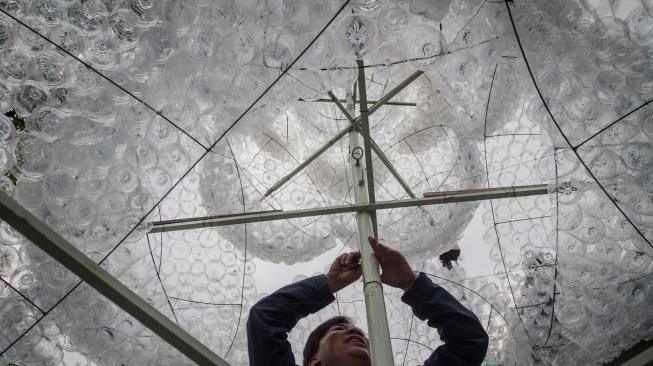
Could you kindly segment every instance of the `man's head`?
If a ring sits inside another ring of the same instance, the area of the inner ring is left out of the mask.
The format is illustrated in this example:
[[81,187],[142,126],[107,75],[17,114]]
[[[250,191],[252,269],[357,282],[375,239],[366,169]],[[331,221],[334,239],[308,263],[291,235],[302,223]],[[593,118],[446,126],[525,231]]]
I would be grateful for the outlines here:
[[327,320],[312,331],[307,340],[303,353],[303,366],[366,366],[371,365],[371,360],[369,342],[363,331],[353,325],[351,319],[339,316]]

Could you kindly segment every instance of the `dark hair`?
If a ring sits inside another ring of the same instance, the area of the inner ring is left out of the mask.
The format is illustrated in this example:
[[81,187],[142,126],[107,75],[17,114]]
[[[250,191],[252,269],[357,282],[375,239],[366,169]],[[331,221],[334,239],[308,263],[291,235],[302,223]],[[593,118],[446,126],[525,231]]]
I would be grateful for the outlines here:
[[327,320],[321,324],[312,331],[307,339],[303,352],[303,366],[307,366],[311,358],[317,353],[319,348],[319,344],[322,338],[326,335],[330,328],[336,325],[344,324],[349,325],[353,325],[352,319],[342,316],[337,316]]

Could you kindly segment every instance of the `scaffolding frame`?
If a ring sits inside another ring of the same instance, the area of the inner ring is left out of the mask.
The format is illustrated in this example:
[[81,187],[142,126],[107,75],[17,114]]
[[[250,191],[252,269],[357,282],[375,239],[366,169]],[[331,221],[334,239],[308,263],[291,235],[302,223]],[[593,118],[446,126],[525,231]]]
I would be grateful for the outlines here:
[[[394,362],[389,333],[382,286],[377,261],[366,238],[376,232],[375,214],[377,210],[527,196],[548,194],[548,185],[519,186],[444,192],[433,192],[425,194],[423,198],[417,198],[393,165],[369,135],[369,116],[385,104],[403,106],[415,104],[390,102],[392,98],[423,74],[420,70],[414,73],[367,109],[366,88],[363,62],[359,60],[357,64],[359,73],[358,84],[360,99],[348,95],[347,108],[330,92],[331,102],[335,103],[352,125],[340,132],[289,174],[272,186],[264,196],[268,196],[300,172],[321,154],[347,134],[350,138],[350,153],[362,149],[362,154],[351,157],[350,163],[353,176],[357,177],[354,186],[356,204],[289,211],[276,210],[261,212],[154,222],[150,232],[164,232],[247,223],[344,213],[356,213],[359,241],[362,258],[364,289],[373,366],[393,366]],[[100,293],[105,296],[191,360],[200,365],[225,366],[229,364],[153,307],[90,259],[52,229],[4,193],[0,191],[0,217],[28,239]],[[376,202],[374,193],[371,151],[373,151],[411,198],[399,200]],[[361,116],[353,118],[356,103],[360,104]],[[363,137],[362,148],[358,140],[359,135]]]

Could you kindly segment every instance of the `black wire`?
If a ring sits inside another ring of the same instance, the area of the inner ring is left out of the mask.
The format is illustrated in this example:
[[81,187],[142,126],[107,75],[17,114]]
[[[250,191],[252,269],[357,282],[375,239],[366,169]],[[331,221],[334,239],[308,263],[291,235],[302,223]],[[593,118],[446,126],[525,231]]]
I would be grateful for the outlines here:
[[276,84],[298,61],[312,46],[333,22],[350,2],[352,0],[346,0],[340,8],[329,21],[320,31],[306,47],[280,74],[254,101],[221,135],[215,143],[211,145],[210,149],[214,148],[219,141],[261,100]]
[[521,53],[531,79],[543,105],[552,121],[565,141],[570,147],[587,172],[618,210],[646,243],[653,249],[653,245],[644,234],[625,213],[621,207],[617,203],[615,199],[611,196],[589,168],[577,151],[577,148],[573,146],[568,138],[564,133],[552,113],[538,85],[523,47],[514,21],[509,2],[506,2],[506,6],[512,27]]
[[583,145],[614,125],[636,112],[653,102],[653,99],[651,99],[634,109],[622,116],[616,120],[610,123],[600,130],[595,133],[594,134],[572,148],[576,149]]
[[0,281],[1,281],[9,288],[18,294],[18,295],[43,314],[46,312],[43,310],[26,295],[21,292],[14,287],[11,283],[7,281],[1,276],[0,277]]
[[510,220],[498,222],[494,223],[497,225],[509,223],[524,221],[529,221],[546,218],[551,217],[550,215],[543,215],[545,216],[532,217],[528,217],[521,219]]
[[48,310],[43,313],[39,318],[22,333],[0,352],[0,356],[4,355],[4,354],[18,342],[35,327],[56,307],[66,299],[68,295],[69,295],[83,283],[83,281],[79,281],[60,299]]
[[[299,59],[303,56],[334,21],[351,0],[346,0],[341,7],[336,13],[315,37],[299,55],[295,59],[255,100],[222,134],[189,168],[156,203],[139,221],[103,258],[98,264],[102,264],[143,222],[149,215],[183,180],[199,163],[222,139],[255,105],[264,97]],[[0,354],[1,356],[21,339],[48,314],[57,306],[67,298],[84,281],[80,281],[70,290],[51,308],[31,326],[18,337],[6,348]],[[7,14],[4,10],[0,9],[3,13]],[[18,21],[15,17],[11,16],[14,19]]]
[[[484,150],[486,173],[486,184],[488,188],[490,188],[487,150],[487,120],[493,87],[499,63],[497,63],[494,70],[486,104],[484,120]],[[506,277],[513,302],[516,308],[517,305],[508,270],[505,261],[500,238],[497,227],[495,214],[494,213],[494,208],[493,201],[490,199],[490,206],[492,217],[493,226],[497,240],[497,243],[503,266],[506,273]],[[521,316],[517,309],[517,313],[521,324],[527,336],[532,343],[534,343],[531,338]]]
[[[540,348],[541,346],[536,345],[524,323],[523,319],[519,311],[511,282],[504,255],[500,237],[498,233],[496,217],[495,217],[493,201],[490,199],[490,205],[494,230],[496,235],[498,248],[503,266],[506,273],[506,277],[512,300],[520,322],[530,342],[536,347]],[[496,74],[498,68],[498,64],[496,64],[489,91],[486,107],[484,121],[484,141],[485,147],[484,151],[485,157],[487,187],[490,188],[489,181],[487,149],[487,119],[493,86]]]
[[[230,352],[236,339],[241,321],[242,319],[243,307],[244,289],[246,273],[247,257],[248,237],[247,224],[244,224],[244,231],[245,235],[244,240],[244,250],[243,273],[241,288],[240,301],[239,314],[238,319],[233,337],[224,357],[226,359]],[[240,186],[241,196],[241,201],[243,209],[243,213],[246,212],[245,199],[244,189],[240,172],[240,168],[238,164],[234,153],[228,140],[226,140],[227,145],[232,156],[235,167],[238,177]]]
[[[547,337],[544,343],[541,347],[545,347],[549,341],[551,336],[554,321],[555,317],[555,307],[557,291],[558,267],[557,268],[558,260],[559,238],[559,193],[557,188],[556,190],[556,220],[555,243],[555,251],[554,274],[553,290],[552,299],[552,308],[550,322],[547,333]],[[556,182],[556,188],[558,185],[559,180],[558,171],[558,166],[557,157],[555,154],[558,148],[554,148],[554,162]]]
[[488,304],[504,321],[513,338],[516,340],[510,324],[501,312],[486,298],[478,292],[462,284],[446,278],[436,275],[428,273],[425,273],[427,276],[437,278],[448,282],[463,288],[473,293],[478,296]]
[[[415,340],[398,337],[390,337],[391,340],[396,340],[405,341],[407,342],[407,346],[406,349],[408,348],[408,344],[410,343],[414,343],[423,347],[431,351],[435,351],[430,347],[422,343]],[[405,358],[406,354],[404,357],[404,361],[405,363]]]
[[241,304],[235,303],[216,303],[208,302],[176,297],[172,296],[169,298],[176,300],[189,303],[205,305],[214,306],[242,306]]
[[412,341],[411,336],[412,338],[412,329],[414,318],[414,314],[411,314],[411,318],[409,326],[409,332],[407,340],[406,345],[404,352],[403,363],[402,361],[402,366],[404,366],[406,361],[407,355],[408,350],[410,342]]
[[151,260],[159,283],[162,289],[164,295],[172,313],[176,323],[179,325],[179,321],[176,314],[167,292],[160,275],[160,269],[157,269],[157,263],[156,263],[152,249],[152,246],[149,238],[149,234],[146,234],[146,238],[149,250]]
[[489,328],[491,323],[492,313],[493,310],[494,309],[490,308],[490,312],[488,318],[488,320],[485,331],[486,331],[486,334],[489,330]]
[[82,60],[73,54],[33,28],[4,10],[0,7],[0,11],[21,25],[37,35],[49,43],[53,45],[62,52],[73,58],[98,75],[128,95],[135,100],[139,102],[179,130],[200,146],[206,149],[208,148],[171,120],[149,104],[132,93],[99,71],[91,65]]
[[[468,47],[464,47],[455,49],[435,55],[411,58],[399,60],[387,63],[372,64],[360,66],[365,69],[370,68],[388,67],[407,63],[415,61],[422,61],[442,57],[461,51],[471,49],[498,39],[501,37],[496,36],[491,38],[481,41]],[[304,71],[308,70],[331,71],[350,70],[359,69],[359,66],[331,66],[329,67],[321,67],[317,68],[301,67],[296,70]]]

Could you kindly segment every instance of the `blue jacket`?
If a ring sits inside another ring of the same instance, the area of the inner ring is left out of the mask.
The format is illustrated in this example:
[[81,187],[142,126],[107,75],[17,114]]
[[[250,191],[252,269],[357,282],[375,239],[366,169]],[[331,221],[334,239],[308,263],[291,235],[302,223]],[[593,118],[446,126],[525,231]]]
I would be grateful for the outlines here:
[[[300,319],[318,311],[334,301],[335,297],[329,290],[325,275],[319,275],[291,284],[260,300],[250,311],[247,326],[250,366],[296,366],[295,361],[287,335]],[[403,295],[401,300],[412,308],[414,314],[421,320],[428,320],[428,325],[437,329],[444,344],[436,349],[423,366],[450,366],[459,365],[464,366],[481,365],[488,347],[488,336],[476,316],[444,289],[431,281],[427,275],[420,273],[417,280]]]

